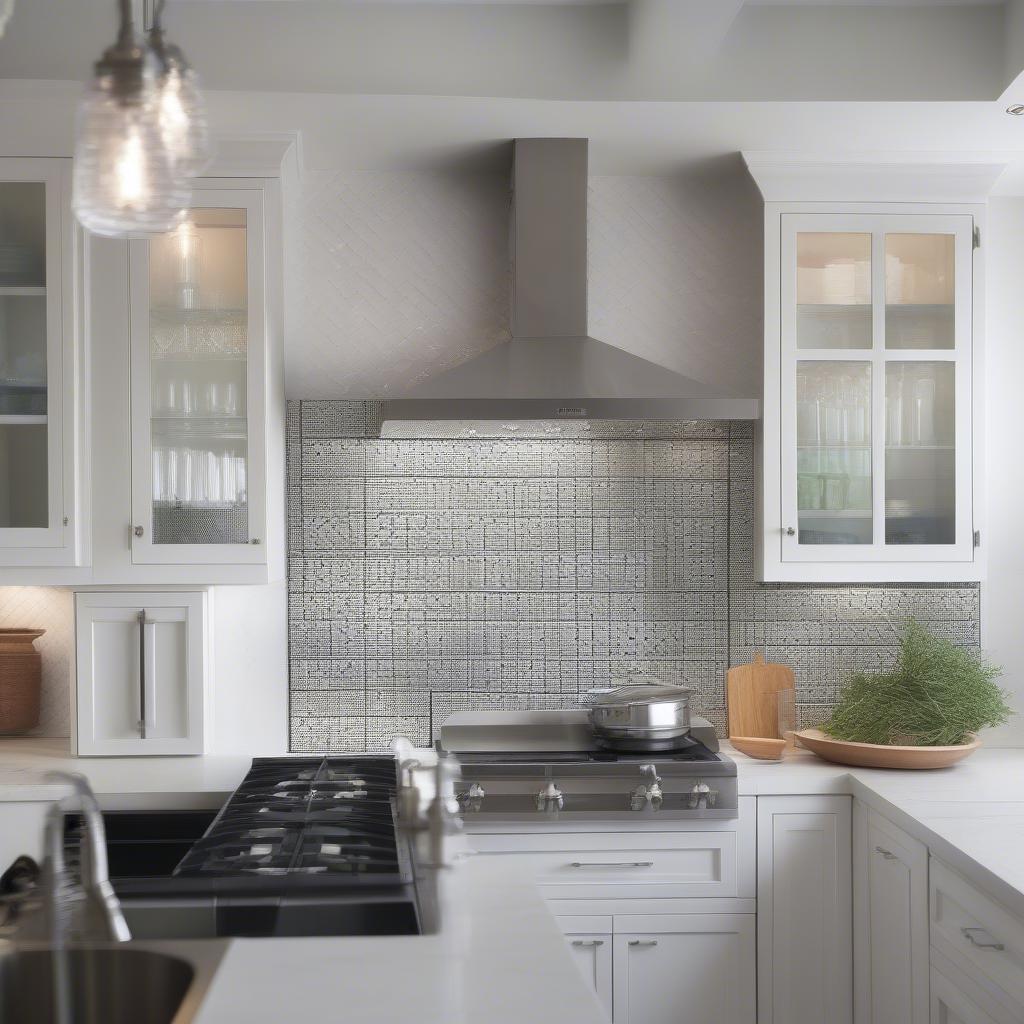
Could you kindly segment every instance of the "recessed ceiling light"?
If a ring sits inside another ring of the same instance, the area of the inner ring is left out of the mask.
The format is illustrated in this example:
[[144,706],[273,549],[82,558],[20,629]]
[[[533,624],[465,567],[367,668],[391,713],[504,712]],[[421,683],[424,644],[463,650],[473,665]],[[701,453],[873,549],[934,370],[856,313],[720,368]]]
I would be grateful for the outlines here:
[[1024,103],[1016,103],[1006,107],[1006,113],[1018,116],[1024,115]]

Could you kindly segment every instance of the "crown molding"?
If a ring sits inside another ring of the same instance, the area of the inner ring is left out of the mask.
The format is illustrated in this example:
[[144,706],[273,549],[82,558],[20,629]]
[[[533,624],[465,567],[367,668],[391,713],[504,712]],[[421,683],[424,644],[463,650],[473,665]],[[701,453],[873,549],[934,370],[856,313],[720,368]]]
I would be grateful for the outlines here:
[[299,131],[281,132],[225,134],[214,135],[212,139],[214,154],[211,164],[202,174],[208,177],[281,177],[283,165],[287,159],[300,160],[301,138]]
[[829,154],[745,151],[740,154],[766,202],[900,202],[969,203],[984,202],[1006,168],[1017,159],[1017,154],[999,153],[871,153]]

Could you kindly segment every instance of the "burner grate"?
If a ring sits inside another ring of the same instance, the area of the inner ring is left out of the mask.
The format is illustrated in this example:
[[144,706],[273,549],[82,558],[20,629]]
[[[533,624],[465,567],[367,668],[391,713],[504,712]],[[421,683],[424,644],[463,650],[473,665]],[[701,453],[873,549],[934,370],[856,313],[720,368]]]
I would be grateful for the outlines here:
[[190,850],[173,872],[179,876],[268,875],[293,876],[324,875],[338,882],[372,878],[375,884],[408,881],[398,851],[393,805],[396,789],[395,766],[392,758],[255,758],[248,774],[201,839]]

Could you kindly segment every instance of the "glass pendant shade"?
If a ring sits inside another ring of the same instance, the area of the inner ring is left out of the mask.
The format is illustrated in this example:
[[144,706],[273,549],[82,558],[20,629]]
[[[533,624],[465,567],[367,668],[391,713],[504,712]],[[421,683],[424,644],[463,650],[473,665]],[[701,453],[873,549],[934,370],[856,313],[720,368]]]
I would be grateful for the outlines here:
[[177,47],[171,46],[157,51],[164,64],[160,103],[160,124],[165,146],[182,174],[187,177],[195,177],[204,171],[210,160],[210,147],[207,117],[197,75],[184,59]]
[[174,229],[182,221],[191,196],[188,180],[168,148],[160,117],[163,88],[163,67],[150,47],[139,42],[134,34],[129,0],[120,0],[121,24],[118,39],[103,55],[79,107],[71,205],[82,226],[97,234],[114,237],[147,237]]
[[6,28],[8,22],[14,10],[15,0],[0,0],[0,36],[2,36]]

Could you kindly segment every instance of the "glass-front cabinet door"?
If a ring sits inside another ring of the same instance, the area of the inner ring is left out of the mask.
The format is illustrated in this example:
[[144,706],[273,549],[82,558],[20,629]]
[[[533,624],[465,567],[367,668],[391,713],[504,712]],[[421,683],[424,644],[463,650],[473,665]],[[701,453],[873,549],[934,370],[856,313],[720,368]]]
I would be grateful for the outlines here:
[[187,219],[174,231],[157,239],[132,242],[129,272],[131,315],[133,561],[137,563],[255,563],[264,562],[265,512],[264,402],[265,375],[262,193],[249,189],[197,189]]
[[65,393],[65,361],[63,291],[66,242],[67,212],[64,205],[66,160],[0,160],[0,565],[55,565],[71,563],[76,525],[70,522],[74,478],[73,447],[63,430],[73,424],[73,397]]
[[793,214],[782,215],[781,378],[782,561],[787,562],[971,562],[974,544],[972,485],[972,216]]

